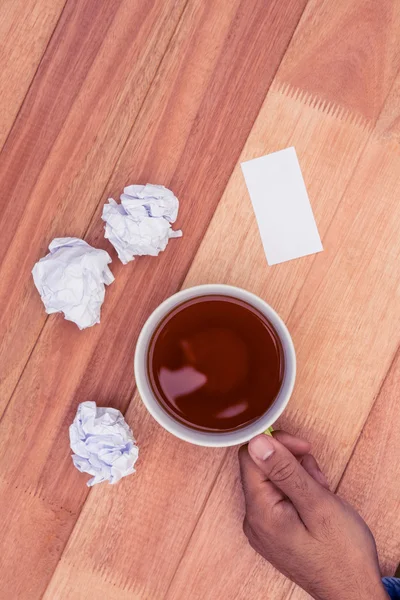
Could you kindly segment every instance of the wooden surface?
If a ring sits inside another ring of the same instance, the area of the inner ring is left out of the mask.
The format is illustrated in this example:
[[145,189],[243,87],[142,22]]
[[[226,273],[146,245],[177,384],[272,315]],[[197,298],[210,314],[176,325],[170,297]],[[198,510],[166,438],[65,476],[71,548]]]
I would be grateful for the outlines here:
[[[187,600],[303,599],[307,596],[258,557],[247,544],[240,529],[243,509],[235,450],[193,448],[167,434],[149,417],[135,391],[131,362],[137,336],[146,317],[163,299],[183,286],[209,282],[232,283],[257,293],[277,309],[290,327],[298,357],[298,377],[294,395],[279,424],[309,439],[334,488],[361,511],[376,536],[384,574],[393,573],[400,558],[399,396],[400,288],[400,181],[400,5],[392,0],[268,0],[61,0],[7,0],[0,5],[2,42],[0,120],[1,229],[0,246],[0,511],[0,598]],[[324,246],[325,252],[273,267],[267,265],[240,167],[242,161],[292,145],[296,148]],[[107,291],[100,325],[82,332],[56,314],[47,318],[29,273],[54,236],[75,235],[110,251],[115,282]],[[118,197],[124,184],[150,182],[171,186],[182,202],[178,223],[185,235],[157,258],[141,258],[123,267],[103,235],[101,208],[109,196]],[[87,399],[122,409],[140,444],[138,472],[115,486],[101,485],[88,492],[86,477],[72,467],[67,433],[78,403]]]

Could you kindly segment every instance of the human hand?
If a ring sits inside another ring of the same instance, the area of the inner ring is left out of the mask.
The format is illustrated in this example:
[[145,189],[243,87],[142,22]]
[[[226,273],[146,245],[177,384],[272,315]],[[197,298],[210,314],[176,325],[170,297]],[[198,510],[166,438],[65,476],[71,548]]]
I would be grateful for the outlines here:
[[239,458],[246,508],[243,529],[252,547],[276,568],[318,600],[388,600],[387,595],[382,585],[374,539],[366,524],[354,509],[343,500],[329,491],[327,481],[310,452],[310,444],[283,432],[274,432],[274,438],[261,434],[239,449]]

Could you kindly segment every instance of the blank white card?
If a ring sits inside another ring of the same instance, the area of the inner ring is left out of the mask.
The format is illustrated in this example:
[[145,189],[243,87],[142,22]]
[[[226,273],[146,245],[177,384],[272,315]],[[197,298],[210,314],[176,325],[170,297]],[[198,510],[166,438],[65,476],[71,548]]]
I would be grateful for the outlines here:
[[295,149],[291,147],[274,153],[242,163],[241,166],[256,216],[268,264],[272,265],[322,251],[323,249]]

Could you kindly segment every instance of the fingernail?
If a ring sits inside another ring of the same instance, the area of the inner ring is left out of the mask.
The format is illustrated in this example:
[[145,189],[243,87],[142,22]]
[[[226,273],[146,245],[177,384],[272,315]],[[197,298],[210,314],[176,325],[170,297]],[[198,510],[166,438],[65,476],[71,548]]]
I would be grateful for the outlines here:
[[274,451],[274,447],[271,442],[271,438],[265,435],[262,435],[257,437],[249,442],[249,451],[252,456],[256,459],[261,460],[266,460]]

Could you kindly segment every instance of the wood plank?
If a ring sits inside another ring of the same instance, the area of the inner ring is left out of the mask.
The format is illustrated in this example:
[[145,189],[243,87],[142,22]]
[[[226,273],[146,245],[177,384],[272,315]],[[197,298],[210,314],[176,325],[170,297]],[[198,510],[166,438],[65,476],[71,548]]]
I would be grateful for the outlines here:
[[400,429],[400,406],[399,402],[400,384],[400,352],[397,357],[369,416],[353,454],[338,488],[338,493],[354,505],[369,525],[375,536],[383,574],[393,576],[400,561],[400,528],[398,516],[400,511],[400,499],[399,468],[400,453],[398,439],[398,433]]
[[0,38],[1,42],[0,63],[0,87],[1,91],[0,102],[0,151],[3,146],[37,69],[55,27],[67,0],[4,0],[0,5]]
[[0,176],[2,180],[2,209],[0,216],[2,231],[0,246],[0,327],[5,332],[0,347],[0,415],[4,410],[46,319],[42,304],[32,283],[31,270],[34,263],[46,253],[48,244],[53,237],[66,235],[83,236],[152,81],[187,0],[159,3],[124,0],[112,0],[108,2],[69,0],[32,87],[0,157]]
[[[1,554],[4,566],[19,564],[19,569],[10,569],[9,590],[17,586],[22,598],[28,594],[27,584],[19,577],[26,561],[35,572],[33,596],[41,591],[47,576],[43,563],[55,565],[60,555],[55,547],[48,548],[48,540],[58,540],[60,548],[68,539],[71,526],[86,497],[85,478],[73,469],[69,455],[67,432],[78,402],[89,398],[125,409],[133,393],[132,356],[138,329],[151,308],[179,287],[227,181],[306,2],[293,0],[283,6],[276,0],[269,3],[267,11],[262,0],[251,4],[240,0],[211,3],[191,0],[145,103],[108,190],[119,191],[124,183],[149,179],[171,185],[183,202],[181,223],[186,236],[169,247],[167,252],[156,260],[147,258],[125,267],[113,264],[116,282],[109,288],[100,326],[82,333],[59,317],[49,317],[0,426],[3,441],[0,458],[3,467],[0,485],[1,503],[11,507],[14,494],[35,494],[44,504],[64,509],[57,522],[36,518],[25,531],[26,543],[36,542],[29,555],[6,545]],[[119,490],[112,498],[106,495],[115,488],[102,487],[98,492],[99,514],[129,516],[129,536],[119,540],[122,547],[116,552],[114,532],[87,564],[91,570],[93,558],[99,562],[94,571],[103,573],[96,584],[86,578],[86,572],[74,577],[70,584],[80,582],[74,593],[94,594],[108,573],[101,562],[103,556],[113,569],[112,584],[132,587],[137,597],[146,597],[170,579],[192,526],[189,521],[176,530],[177,541],[172,553],[168,540],[180,515],[168,523],[164,518],[165,511],[177,510],[176,490],[191,491],[184,513],[194,506],[194,514],[199,513],[208,489],[202,478],[213,474],[215,454],[200,453],[203,461],[196,474],[190,466],[200,458],[199,448],[187,449],[161,431],[140,407],[130,419],[139,438],[143,460],[154,466],[144,472],[140,489],[135,478],[126,480],[127,496]],[[65,152],[76,136],[88,134],[86,121],[92,105],[88,102],[84,107],[74,106],[52,152],[35,188],[35,198],[43,198],[45,189],[51,193],[52,215],[39,215],[41,233],[35,234],[24,265],[25,273],[44,246],[43,229],[46,224],[48,237],[63,225],[62,234],[76,233],[82,229],[83,214],[74,215],[83,183],[91,198],[99,197],[99,186],[106,163],[102,153],[109,142],[104,129],[100,129],[101,150],[91,152],[82,177],[77,172],[83,141],[71,152]],[[24,288],[17,291],[18,300],[24,298],[35,327],[43,311],[30,282],[24,279]],[[166,552],[170,559],[158,571],[158,580],[146,577],[144,553],[152,553],[155,567]],[[86,239],[104,244],[102,225],[96,213]],[[59,181],[55,190],[50,191],[49,182],[59,176],[58,167],[66,155],[72,157],[62,171],[63,186],[74,181],[67,193]],[[32,222],[39,217],[27,206],[23,226],[32,233]],[[154,545],[141,543],[132,555],[130,534],[141,540],[153,537]],[[98,57],[85,82],[86,92],[93,88],[92,70],[101,71]],[[3,539],[13,538],[17,532],[17,524],[8,521]],[[122,521],[108,518],[106,526],[118,532]],[[18,327],[29,328],[29,321],[20,310]],[[176,483],[176,474],[188,473],[180,488]],[[123,31],[133,30],[125,15]],[[242,115],[240,122],[232,120],[233,110]],[[159,481],[159,494],[154,493],[154,478]],[[109,35],[112,40],[118,39],[116,27]],[[29,524],[29,514],[23,514],[20,521]],[[139,512],[132,514],[132,502],[137,504]],[[132,568],[132,564],[141,560],[142,567]],[[94,139],[89,135],[85,151]],[[88,208],[79,202],[86,217]],[[111,590],[111,583],[104,583],[104,589]],[[56,214],[60,202],[63,214]],[[12,483],[21,487],[14,493]],[[221,159],[214,161],[218,149]],[[126,507],[116,508],[120,500]],[[114,157],[115,147],[107,156]],[[114,505],[112,512],[106,498]],[[129,56],[124,66],[133,61]]]
[[369,121],[375,122],[389,93],[398,69],[400,51],[396,35],[399,25],[399,8],[396,3],[384,1],[377,3],[372,0],[359,0],[350,3],[345,0],[339,0],[333,4],[327,0],[311,2],[304,14],[302,25],[289,49],[281,74],[284,79],[294,87],[307,91],[317,98],[334,103],[337,108],[357,114]]
[[[211,460],[207,450],[196,449],[192,459],[197,468],[192,473],[180,467],[185,452],[180,442],[169,437],[156,426],[157,437],[150,436],[152,452],[161,446],[168,474],[172,468],[175,473],[164,487],[163,500],[151,498],[160,470],[154,462],[142,460],[149,478],[148,488],[142,484],[131,493],[130,502],[135,505],[145,496],[147,505],[141,504],[144,517],[127,512],[126,499],[116,495],[111,499],[107,490],[100,501],[91,494],[45,596],[51,598],[58,593],[71,598],[80,590],[99,592],[103,583],[107,590],[115,589],[110,598],[134,596],[149,598],[160,598],[159,577],[163,579],[165,593],[171,573],[171,548],[181,550],[190,540],[182,564],[167,596],[173,598],[204,598],[211,588],[214,597],[242,598],[253,597],[287,598],[291,587],[248,550],[241,531],[240,513],[241,497],[237,483],[234,451],[229,451],[220,477],[218,477],[218,455]],[[375,119],[366,120],[362,111],[339,111],[333,102],[325,104],[306,94],[284,86],[284,62],[276,87],[270,92],[242,155],[246,159],[292,143],[296,145],[322,233],[326,234],[368,139]],[[284,316],[289,318],[306,277],[315,262],[312,257],[269,270],[261,257],[262,252],[249,202],[238,167],[236,168],[184,285],[220,280],[244,285],[260,294],[277,306]],[[319,398],[315,394],[306,409],[300,395],[296,394],[286,420],[293,430],[302,426],[316,443],[317,452],[324,447],[324,440],[317,431]],[[199,486],[210,489],[216,476],[217,480],[204,514],[193,536],[189,537],[197,515]],[[192,499],[197,509],[182,510],[180,495],[175,496],[174,489],[185,478],[187,494]],[[142,408],[136,395],[127,412],[127,418],[134,425],[138,415],[141,423]],[[119,528],[112,523],[111,510],[131,516]],[[330,244],[322,259],[330,258],[342,248],[343,240],[339,239],[338,245]],[[99,540],[112,536],[113,542],[104,553],[96,550]],[[314,290],[321,278],[319,270],[310,272],[310,287]],[[300,353],[303,380],[309,351],[303,346]],[[101,517],[95,525],[88,517],[101,503]],[[313,331],[306,335],[309,342],[321,324],[321,308],[318,319],[313,322]],[[169,536],[174,525],[183,539],[170,543]],[[149,509],[158,534],[153,538],[147,516]],[[309,303],[308,287],[298,301],[303,308]],[[224,556],[224,565],[229,564],[229,578],[217,568]],[[137,534],[146,538],[146,546],[130,542]],[[319,389],[325,388],[324,369],[320,370]],[[179,504],[179,515],[171,510],[170,498]],[[293,322],[296,343],[300,344],[300,333]],[[377,47],[376,51],[385,60],[386,49]],[[345,311],[353,311],[355,307],[347,302]],[[339,269],[343,286],[349,284]],[[370,55],[364,65],[367,78]],[[176,264],[172,263],[168,276],[172,276]],[[388,80],[392,84],[395,72],[394,67]],[[173,258],[178,249],[168,250]],[[346,70],[346,63],[335,66]],[[360,209],[360,198],[353,209]],[[305,416],[315,414],[315,421]],[[328,426],[319,427],[326,434]],[[129,564],[122,564],[128,554]],[[78,586],[73,580],[77,572]],[[335,34],[340,38],[340,26]],[[147,431],[142,425],[137,431]],[[327,301],[331,291],[326,289]]]

